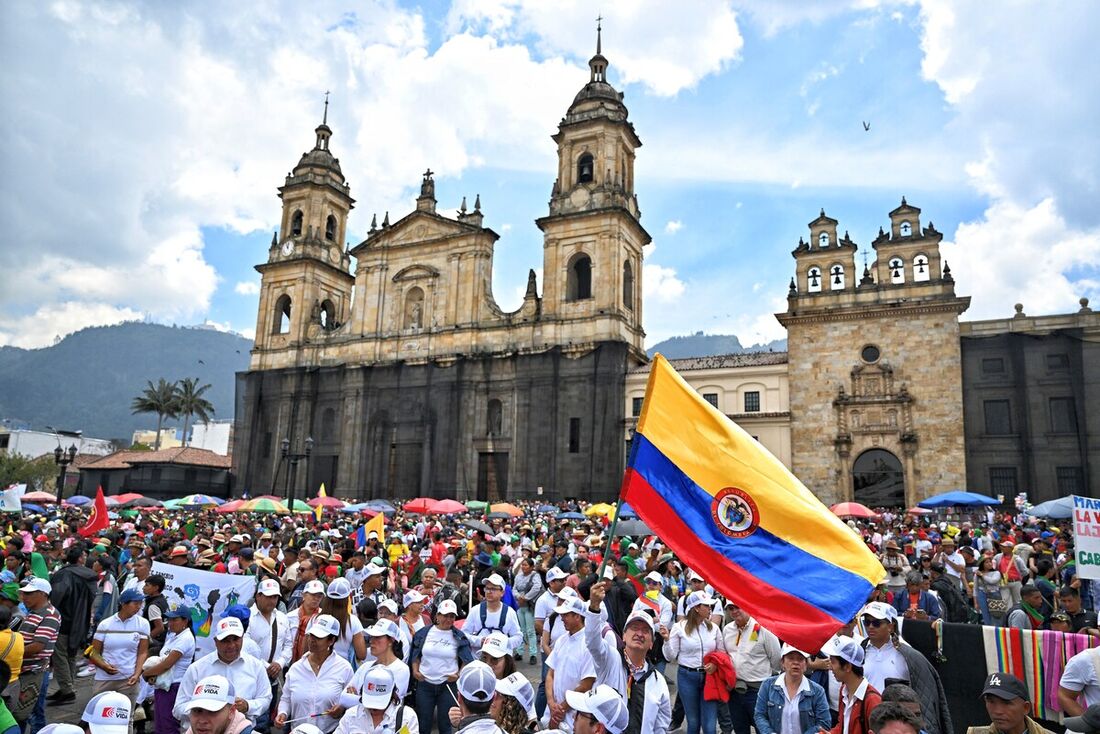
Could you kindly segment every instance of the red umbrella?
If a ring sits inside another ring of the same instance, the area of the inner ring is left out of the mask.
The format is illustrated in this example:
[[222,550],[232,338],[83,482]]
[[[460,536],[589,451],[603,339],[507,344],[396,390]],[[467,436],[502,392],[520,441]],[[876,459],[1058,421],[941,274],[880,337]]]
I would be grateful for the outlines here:
[[345,502],[335,497],[326,496],[322,497],[316,497],[307,501],[307,504],[312,507],[326,507],[341,508],[345,506]]
[[465,505],[454,500],[447,499],[435,502],[434,506],[431,512],[442,514],[448,514],[463,513],[468,511]]
[[924,515],[933,514],[934,510],[918,507],[915,506],[907,510],[907,514],[920,515]]
[[830,510],[839,517],[845,518],[850,517],[867,519],[878,517],[876,513],[862,504],[854,502],[843,502],[832,506]]
[[403,505],[403,510],[407,512],[425,514],[435,512],[436,501],[430,498],[417,498]]
[[215,509],[215,512],[224,514],[237,511],[247,500],[240,499],[227,502]]
[[130,492],[132,493],[126,493],[119,495],[113,497],[120,505],[135,499],[139,499],[145,497],[141,494],[137,493]]

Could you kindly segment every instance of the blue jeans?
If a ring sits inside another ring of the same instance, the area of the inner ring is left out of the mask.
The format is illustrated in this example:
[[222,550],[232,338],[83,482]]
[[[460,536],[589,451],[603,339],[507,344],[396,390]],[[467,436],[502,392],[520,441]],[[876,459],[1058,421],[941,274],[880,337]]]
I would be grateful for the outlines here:
[[545,688],[545,681],[548,670],[545,660],[545,656],[540,655],[541,665],[541,676],[539,684],[537,688],[535,705],[536,709],[537,718],[541,721],[548,704]]
[[439,734],[452,734],[452,728],[447,712],[453,707],[457,705],[449,683],[433,684],[426,681],[418,681],[416,685],[415,700],[415,709],[422,731],[430,733],[433,719],[436,723]]
[[47,691],[50,679],[50,672],[47,670],[43,675],[40,694],[33,711],[27,721],[27,734],[35,734],[46,725],[46,703]]
[[677,673],[677,684],[678,694],[685,708],[686,726],[685,734],[715,734],[717,717],[717,702],[704,700],[703,692],[705,681],[705,672],[680,667]]
[[[518,616],[525,643],[528,651],[527,654],[531,656],[535,656],[539,654],[538,645],[534,625],[534,617],[533,610],[529,607],[521,607],[518,611]],[[521,644],[516,652],[517,658],[523,657],[524,644]]]
[[749,688],[743,693],[731,692],[728,706],[733,730],[737,734],[750,734],[750,729],[753,725],[758,689]]

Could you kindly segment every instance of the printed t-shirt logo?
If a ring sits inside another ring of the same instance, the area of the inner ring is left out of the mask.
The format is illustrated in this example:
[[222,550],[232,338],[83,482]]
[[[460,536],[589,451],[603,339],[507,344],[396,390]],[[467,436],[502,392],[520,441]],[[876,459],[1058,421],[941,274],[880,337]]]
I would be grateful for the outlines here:
[[712,517],[722,533],[733,538],[744,538],[753,533],[759,525],[759,514],[756,503],[748,493],[738,488],[728,487],[723,489],[715,495],[712,505]]

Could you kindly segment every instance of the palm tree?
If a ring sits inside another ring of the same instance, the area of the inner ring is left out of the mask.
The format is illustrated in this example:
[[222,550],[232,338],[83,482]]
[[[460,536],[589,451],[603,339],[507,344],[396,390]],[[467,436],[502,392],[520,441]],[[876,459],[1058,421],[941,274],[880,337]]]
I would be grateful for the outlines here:
[[178,414],[176,407],[177,384],[161,378],[155,386],[150,380],[142,394],[134,398],[131,405],[132,414],[147,413],[156,413],[158,417],[157,432],[153,451],[159,450],[160,445],[162,425],[165,417],[175,418]]
[[184,426],[183,433],[184,445],[188,444],[188,434],[191,418],[194,415],[203,422],[208,422],[215,411],[213,404],[202,395],[211,387],[210,383],[198,387],[198,378],[185,378],[176,385],[175,400],[176,414],[184,417]]

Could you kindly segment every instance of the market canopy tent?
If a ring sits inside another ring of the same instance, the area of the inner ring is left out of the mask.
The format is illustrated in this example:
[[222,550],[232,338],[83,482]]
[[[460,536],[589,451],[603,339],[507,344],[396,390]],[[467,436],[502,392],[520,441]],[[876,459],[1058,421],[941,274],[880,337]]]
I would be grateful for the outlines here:
[[934,509],[956,506],[994,506],[1002,504],[999,500],[985,495],[959,490],[955,490],[932,496],[918,503],[919,507]]
[[1069,496],[1043,502],[1031,508],[1026,514],[1036,517],[1047,519],[1070,519],[1073,515],[1073,496]]

